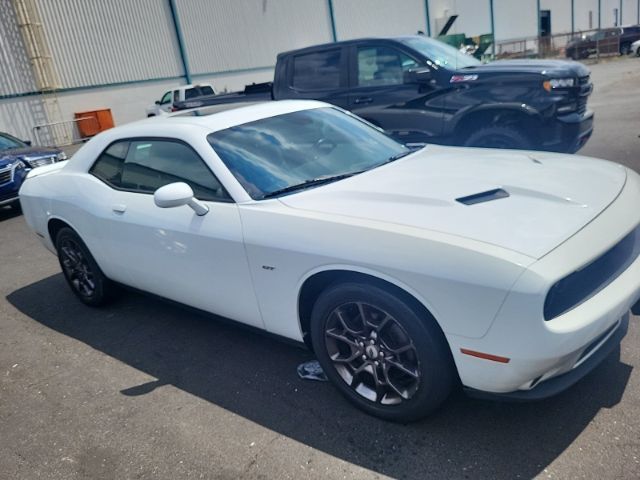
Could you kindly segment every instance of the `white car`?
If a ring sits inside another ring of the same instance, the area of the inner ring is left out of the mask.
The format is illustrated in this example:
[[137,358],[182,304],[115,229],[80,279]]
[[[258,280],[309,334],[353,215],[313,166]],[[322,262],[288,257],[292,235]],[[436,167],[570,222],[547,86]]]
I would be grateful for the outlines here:
[[636,56],[640,56],[640,40],[639,40],[631,44],[630,51],[631,54]]
[[329,378],[345,396],[367,412],[390,420],[407,421],[426,415],[443,402],[459,381],[471,394],[520,399],[547,397],[575,383],[620,343],[640,296],[640,175],[620,165],[584,157],[547,153],[429,146],[413,151],[352,114],[320,102],[284,101],[244,106],[226,105],[121,126],[95,136],[69,162],[33,170],[19,193],[26,221],[47,248],[58,255],[64,275],[76,295],[88,305],[101,305],[114,293],[114,283],[123,284],[309,344]]

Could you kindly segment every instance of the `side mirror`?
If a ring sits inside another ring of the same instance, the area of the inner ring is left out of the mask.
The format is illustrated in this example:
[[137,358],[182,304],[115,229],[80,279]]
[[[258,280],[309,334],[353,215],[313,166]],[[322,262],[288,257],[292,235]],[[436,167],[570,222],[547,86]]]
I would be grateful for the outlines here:
[[205,215],[210,210],[207,206],[195,198],[192,188],[188,184],[181,182],[176,182],[161,187],[154,192],[154,201],[157,206],[161,208],[172,208],[187,205],[194,210],[195,213],[200,216]]
[[155,103],[156,105],[160,105],[162,103],[158,100],[156,100]]
[[420,84],[424,84],[430,82],[432,78],[432,73],[430,67],[421,67],[413,69],[404,72],[404,84],[413,84],[417,83]]
[[23,140],[23,143],[28,146],[32,146],[32,141],[30,140]]

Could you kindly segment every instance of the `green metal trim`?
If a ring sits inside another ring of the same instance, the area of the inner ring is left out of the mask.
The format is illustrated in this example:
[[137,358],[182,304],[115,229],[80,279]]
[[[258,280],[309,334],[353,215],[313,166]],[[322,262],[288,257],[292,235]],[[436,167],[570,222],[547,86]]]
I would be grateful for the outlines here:
[[185,73],[184,77],[185,77],[187,84],[191,84],[191,76],[189,66],[188,58],[183,35],[178,16],[177,8],[175,4],[175,0],[169,0],[169,5],[172,18],[175,30],[178,43],[179,51],[183,67]]
[[620,0],[619,14],[618,17],[618,26],[622,26],[623,24],[622,17],[623,19],[623,0]]
[[337,41],[337,36],[334,11],[333,0],[327,0],[328,4],[329,15],[330,19],[332,35],[332,41],[335,42]]
[[572,36],[575,32],[575,0],[571,0],[571,30]]
[[601,0],[598,0],[598,29],[601,29]]
[[489,0],[490,14],[491,29],[491,33],[493,38],[492,47],[492,54],[495,58],[496,50],[496,44],[495,25],[494,6],[494,2],[493,0]]
[[213,76],[217,76],[227,74],[241,73],[245,73],[263,70],[269,69],[273,69],[275,68],[274,64],[269,66],[252,67],[240,69],[220,71],[209,72],[201,73],[192,73],[191,76],[195,78],[196,77]]
[[431,37],[430,13],[430,11],[429,0],[425,0],[425,4],[426,22],[426,28],[427,36]]
[[[55,89],[56,94],[70,92],[83,91],[100,88],[125,86],[129,85],[149,83],[159,82],[173,80],[180,80],[185,77],[181,75],[179,76],[174,76],[140,80],[135,80],[102,84],[73,87]],[[4,100],[38,95],[45,94],[48,92],[36,91],[30,91],[21,93],[0,95],[0,100]]]

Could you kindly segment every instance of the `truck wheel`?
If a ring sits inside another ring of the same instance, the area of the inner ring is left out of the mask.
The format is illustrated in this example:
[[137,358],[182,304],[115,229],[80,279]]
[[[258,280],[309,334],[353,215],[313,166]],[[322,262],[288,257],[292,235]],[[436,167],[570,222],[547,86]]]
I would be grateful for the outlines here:
[[626,56],[630,53],[631,49],[631,48],[630,44],[622,44],[620,49],[620,53],[622,56]]
[[311,324],[311,338],[318,360],[327,376],[342,394],[359,408],[370,414],[384,419],[401,422],[413,421],[428,415],[441,405],[448,396],[455,383],[456,375],[447,340],[433,318],[424,316],[391,292],[370,284],[344,283],[331,286],[319,296],[312,311]]
[[514,149],[531,149],[531,143],[528,138],[515,128],[506,126],[491,126],[478,130],[470,135],[463,146],[472,147],[491,148]]

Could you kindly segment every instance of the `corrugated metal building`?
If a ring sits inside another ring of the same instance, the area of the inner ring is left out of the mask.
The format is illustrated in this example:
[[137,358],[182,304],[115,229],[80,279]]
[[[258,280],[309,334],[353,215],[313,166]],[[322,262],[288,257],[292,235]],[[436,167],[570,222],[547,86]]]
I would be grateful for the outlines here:
[[[186,83],[187,75],[195,82],[210,82],[219,90],[236,90],[247,83],[271,80],[277,52],[314,44],[358,37],[409,34],[422,31],[436,35],[450,15],[460,15],[450,33],[482,34],[494,31],[497,41],[537,36],[538,30],[538,9],[550,11],[552,33],[560,33],[639,22],[640,0],[135,0],[0,0],[0,130],[36,140],[32,127],[39,124],[71,120],[75,112],[110,107],[117,125],[144,117],[146,107],[171,87]],[[43,68],[46,75],[37,72]]]

